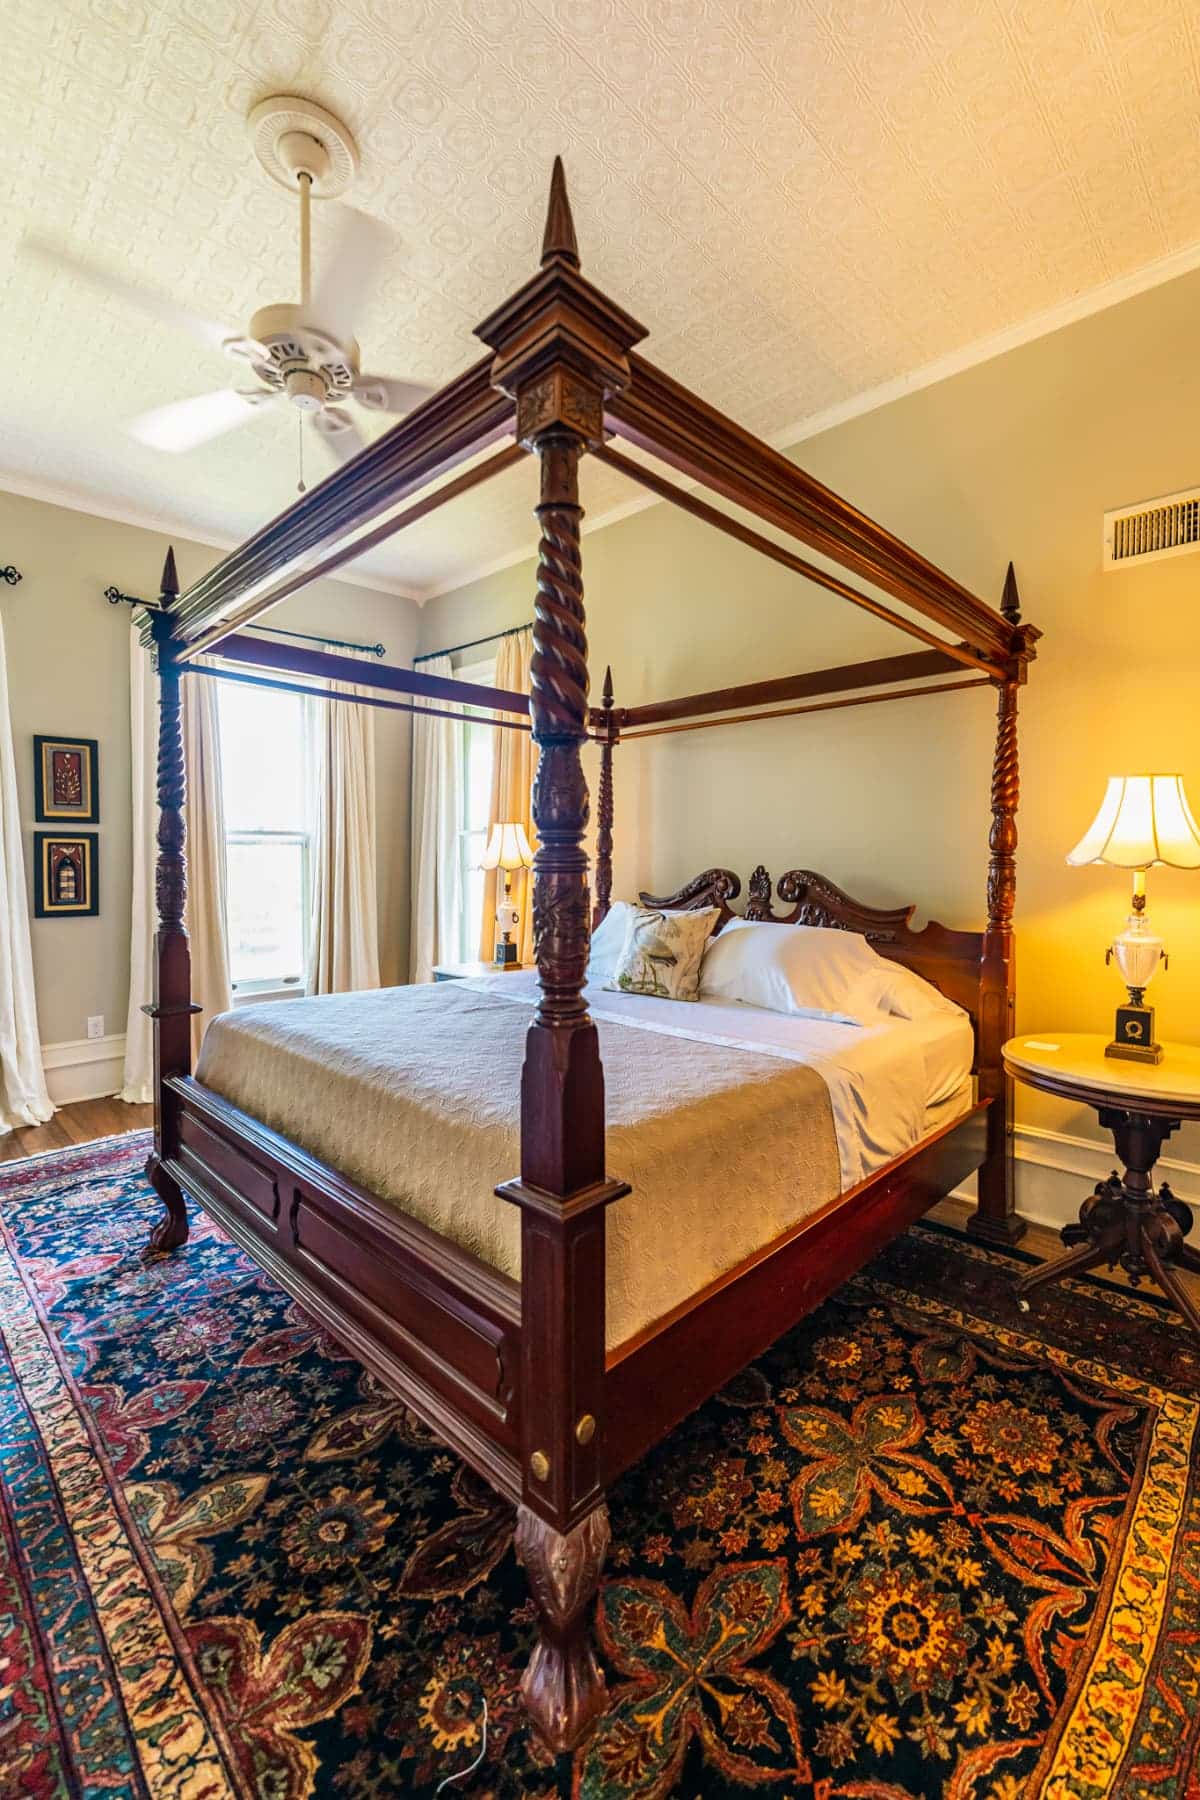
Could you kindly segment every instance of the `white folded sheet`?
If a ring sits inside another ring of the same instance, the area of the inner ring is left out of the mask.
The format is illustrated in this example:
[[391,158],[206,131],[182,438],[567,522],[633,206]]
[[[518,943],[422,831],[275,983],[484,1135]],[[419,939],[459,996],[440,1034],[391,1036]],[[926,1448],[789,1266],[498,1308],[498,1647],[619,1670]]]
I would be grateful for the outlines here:
[[[864,1028],[717,1001],[681,1002],[618,992],[591,985],[585,991],[591,1016],[670,1036],[694,1038],[807,1064],[819,1073],[830,1092],[844,1190],[854,1186],[888,1161],[910,1149],[931,1126],[931,1114],[941,1123],[970,1104],[974,1036],[966,1013],[940,1013],[916,1022],[889,1017]],[[467,985],[531,1007],[537,995],[536,971],[523,970],[473,978]],[[952,1098],[960,1103],[952,1110],[945,1105]]]

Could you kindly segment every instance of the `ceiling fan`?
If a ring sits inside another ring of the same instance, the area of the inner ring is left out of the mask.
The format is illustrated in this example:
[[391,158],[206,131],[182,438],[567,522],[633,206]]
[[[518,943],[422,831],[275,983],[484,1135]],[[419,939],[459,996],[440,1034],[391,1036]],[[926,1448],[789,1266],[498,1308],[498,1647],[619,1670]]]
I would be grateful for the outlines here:
[[247,120],[259,162],[273,179],[299,195],[300,301],[266,306],[254,313],[245,335],[236,334],[165,297],[79,259],[40,239],[26,238],[25,249],[156,320],[178,327],[236,360],[249,374],[251,382],[175,401],[133,418],[126,428],[135,439],[155,449],[175,453],[189,451],[249,421],[264,408],[290,406],[341,462],[355,455],[366,443],[347,400],[373,413],[406,414],[432,390],[414,381],[361,373],[354,326],[393,241],[385,226],[359,212],[341,206],[336,236],[314,285],[311,264],[311,205],[313,198],[334,199],[346,193],[358,169],[357,148],[346,126],[314,102],[290,96],[275,96],[258,103]]

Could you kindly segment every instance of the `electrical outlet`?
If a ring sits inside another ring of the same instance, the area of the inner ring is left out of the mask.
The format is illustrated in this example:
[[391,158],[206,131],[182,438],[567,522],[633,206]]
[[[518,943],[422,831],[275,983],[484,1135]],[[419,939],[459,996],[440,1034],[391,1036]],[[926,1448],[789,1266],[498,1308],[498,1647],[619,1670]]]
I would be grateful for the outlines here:
[[92,1040],[102,1039],[105,1034],[105,1023],[103,1015],[87,1017],[87,1039]]

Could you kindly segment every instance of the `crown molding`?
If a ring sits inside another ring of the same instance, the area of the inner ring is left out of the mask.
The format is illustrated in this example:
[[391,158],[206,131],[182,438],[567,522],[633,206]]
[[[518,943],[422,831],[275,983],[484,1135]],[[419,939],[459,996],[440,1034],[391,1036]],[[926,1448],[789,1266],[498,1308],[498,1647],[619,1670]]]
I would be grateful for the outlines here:
[[[0,492],[80,512],[98,518],[225,551],[237,548],[243,539],[213,536],[178,518],[170,518],[135,507],[125,507],[99,496],[40,482],[0,469]],[[418,590],[385,577],[375,577],[344,567],[328,579],[400,598],[420,605],[427,596]]]
[[[948,353],[904,375],[893,378],[806,417],[766,438],[770,446],[785,452],[804,441],[1005,354],[1200,268],[1200,242],[1195,243]],[[537,548],[531,540],[526,546],[449,581],[418,590],[414,595],[420,605],[532,558]],[[648,494],[625,503],[583,522],[582,532],[597,531],[650,507],[668,503]],[[693,488],[700,484],[680,481],[682,487]]]
[[843,423],[1035,341],[1200,268],[1200,241],[1119,277],[946,354],[908,374],[899,376],[807,417],[769,438],[777,449],[785,449]]

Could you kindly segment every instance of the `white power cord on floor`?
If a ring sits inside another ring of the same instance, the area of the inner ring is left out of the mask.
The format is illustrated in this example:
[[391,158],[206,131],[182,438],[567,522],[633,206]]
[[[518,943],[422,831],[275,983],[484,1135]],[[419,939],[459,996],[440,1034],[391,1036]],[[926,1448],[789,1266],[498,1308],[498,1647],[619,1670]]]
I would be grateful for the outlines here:
[[445,1777],[435,1789],[435,1796],[441,1794],[444,1788],[465,1780],[479,1768],[486,1756],[488,1733],[488,1711],[486,1694],[482,1698],[483,1711],[482,1716],[482,1738],[479,1752],[472,1764],[463,1770]]

